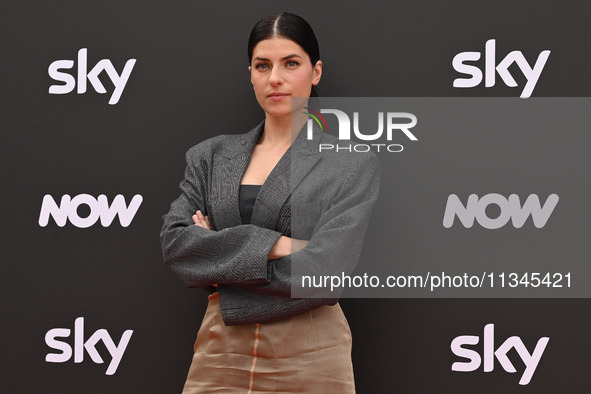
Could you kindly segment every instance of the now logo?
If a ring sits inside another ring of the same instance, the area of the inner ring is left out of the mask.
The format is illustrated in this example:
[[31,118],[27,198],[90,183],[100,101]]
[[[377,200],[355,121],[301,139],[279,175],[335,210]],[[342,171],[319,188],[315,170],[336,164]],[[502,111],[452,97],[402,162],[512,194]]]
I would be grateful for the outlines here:
[[[64,227],[69,219],[72,225],[79,228],[87,228],[93,225],[100,219],[102,227],[109,227],[117,215],[122,227],[128,227],[136,214],[143,200],[142,196],[138,194],[134,196],[127,206],[123,195],[116,195],[110,205],[105,195],[99,195],[96,199],[92,196],[88,194],[81,194],[72,198],[68,195],[62,196],[59,206],[51,195],[45,195],[43,199],[38,223],[42,227],[47,226],[50,216],[54,219],[55,223],[60,227]],[[90,208],[90,213],[85,217],[81,217],[78,212],[78,207],[85,205]]]
[[451,344],[451,349],[454,355],[470,361],[457,361],[452,364],[451,371],[464,372],[471,372],[476,370],[484,363],[483,368],[484,372],[493,372],[495,365],[495,359],[499,362],[501,366],[506,372],[513,373],[517,372],[514,365],[507,356],[508,352],[514,348],[525,365],[525,369],[518,384],[523,385],[529,384],[538,365],[544,351],[549,341],[549,337],[544,337],[540,338],[531,354],[524,344],[520,337],[516,336],[510,337],[506,340],[495,350],[494,324],[487,324],[484,328],[483,351],[483,357],[475,350],[467,348],[466,345],[477,345],[480,341],[480,336],[464,335],[454,338]]
[[[453,226],[456,216],[465,228],[472,228],[475,219],[483,227],[489,229],[497,229],[503,227],[511,220],[514,227],[520,229],[531,215],[535,227],[540,228],[544,227],[557,204],[559,200],[558,194],[551,194],[542,207],[539,197],[535,194],[530,195],[522,206],[519,196],[515,194],[511,194],[508,199],[501,195],[496,193],[491,193],[480,198],[475,194],[470,195],[465,206],[456,194],[451,194],[448,198],[445,212],[443,220],[443,227],[448,228]],[[500,214],[496,217],[489,217],[486,210],[489,205],[497,205],[500,209]]]
[[86,92],[88,79],[96,92],[102,94],[108,93],[98,76],[105,71],[113,84],[115,88],[108,102],[111,105],[117,104],[125,87],[137,59],[129,59],[126,63],[120,75],[109,59],[101,59],[89,72],[87,61],[87,48],[83,48],[78,51],[77,60],[77,67],[76,78],[72,75],[60,70],[68,70],[74,67],[74,60],[57,60],[50,64],[48,71],[49,75],[53,80],[65,83],[61,85],[58,84],[49,86],[49,94],[66,94],[72,92],[77,84],[77,93],[82,94]]
[[[484,62],[485,60],[484,71],[485,87],[493,87],[496,82],[497,72],[505,84],[510,87],[517,87],[518,85],[508,68],[515,63],[525,77],[527,81],[520,96],[522,98],[526,98],[530,97],[540,77],[542,71],[551,52],[547,50],[542,51],[532,67],[521,51],[513,51],[508,54],[497,64],[496,59],[496,39],[490,39],[485,43]],[[453,58],[452,63],[453,67],[457,72],[471,76],[470,78],[456,78],[453,82],[453,86],[457,88],[471,88],[481,84],[483,77],[483,73],[478,66],[467,64],[469,62],[474,62],[480,60],[481,56],[481,52],[463,52],[458,54]]]
[[55,363],[62,363],[70,360],[74,355],[74,363],[82,363],[84,360],[85,350],[95,364],[100,364],[104,363],[103,359],[95,347],[101,340],[111,356],[111,361],[106,371],[106,375],[112,375],[116,372],[124,353],[133,333],[133,330],[126,330],[122,335],[117,345],[115,343],[106,329],[100,329],[95,332],[85,341],[84,324],[84,317],[79,317],[75,320],[74,327],[74,342],[73,351],[69,343],[57,339],[60,338],[69,338],[72,331],[68,328],[55,328],[48,331],[45,336],[45,343],[52,349],[60,351],[59,353],[48,353],[45,358],[46,362]]

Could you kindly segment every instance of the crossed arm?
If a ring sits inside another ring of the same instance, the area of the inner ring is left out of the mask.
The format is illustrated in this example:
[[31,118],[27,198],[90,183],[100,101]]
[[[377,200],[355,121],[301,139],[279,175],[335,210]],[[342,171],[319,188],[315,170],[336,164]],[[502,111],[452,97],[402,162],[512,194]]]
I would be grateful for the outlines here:
[[[300,240],[281,235],[270,251],[268,260],[275,260],[296,252],[304,248],[310,241],[304,240]],[[196,226],[202,227],[207,230],[212,230],[208,216],[204,215],[200,210],[197,210],[192,219]]]
[[371,210],[377,199],[379,187],[379,162],[376,157],[359,158],[355,164],[346,166],[350,171],[339,183],[341,187],[330,196],[329,205],[325,207],[319,216],[310,240],[298,240],[283,235],[278,231],[249,224],[213,230],[207,212],[203,211],[205,205],[206,165],[195,162],[200,155],[196,152],[190,155],[184,180],[181,184],[182,195],[172,203],[170,211],[164,218],[164,224],[161,234],[164,260],[187,287],[207,287],[217,282],[225,324],[229,325],[268,321],[297,314],[321,305],[334,304],[339,294],[316,292],[305,298],[292,298],[292,286],[299,288],[298,273],[319,274],[338,272],[350,272],[357,263],[363,238]]

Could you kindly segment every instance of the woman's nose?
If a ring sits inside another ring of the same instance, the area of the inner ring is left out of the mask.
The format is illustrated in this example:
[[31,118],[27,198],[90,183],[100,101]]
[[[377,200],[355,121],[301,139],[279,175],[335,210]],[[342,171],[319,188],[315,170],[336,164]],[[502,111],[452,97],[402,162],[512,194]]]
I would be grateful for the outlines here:
[[271,74],[269,79],[269,83],[273,86],[281,85],[283,81],[283,79],[281,67],[273,67],[272,71],[271,69]]

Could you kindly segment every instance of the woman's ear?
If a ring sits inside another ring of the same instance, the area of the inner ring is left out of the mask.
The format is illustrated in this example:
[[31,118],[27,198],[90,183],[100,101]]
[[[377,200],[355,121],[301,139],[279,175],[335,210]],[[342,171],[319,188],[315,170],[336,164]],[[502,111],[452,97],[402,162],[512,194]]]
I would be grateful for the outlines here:
[[[252,71],[252,67],[250,65],[248,68],[249,73],[250,75]],[[253,84],[252,79],[252,75],[251,77],[250,81],[251,79],[251,84]]]
[[317,85],[320,81],[322,73],[322,61],[318,60],[314,66],[313,73],[312,85]]

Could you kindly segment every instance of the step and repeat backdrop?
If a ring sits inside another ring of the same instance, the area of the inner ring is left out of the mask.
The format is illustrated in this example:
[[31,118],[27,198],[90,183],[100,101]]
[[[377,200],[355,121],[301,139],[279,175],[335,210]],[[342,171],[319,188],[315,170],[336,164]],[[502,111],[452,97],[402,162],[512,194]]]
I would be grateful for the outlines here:
[[218,1],[2,2],[0,17],[0,163],[2,208],[0,296],[2,343],[0,393],[180,393],[191,361],[193,344],[208,302],[205,290],[186,288],[163,262],[159,236],[163,216],[180,192],[187,149],[215,135],[246,133],[265,118],[251,90],[246,41],[257,20],[282,11],[294,12],[310,22],[319,40],[323,69],[317,118],[339,141],[351,138],[355,144],[324,146],[326,150],[350,149],[349,154],[373,151],[380,162],[380,196],[372,215],[356,270],[308,277],[307,287],[343,288],[341,304],[352,330],[354,371],[358,393],[589,393],[591,302],[589,178],[590,173],[588,115],[591,108],[591,50],[588,45],[591,4],[583,1],[393,1],[369,2],[301,1],[219,2]]

